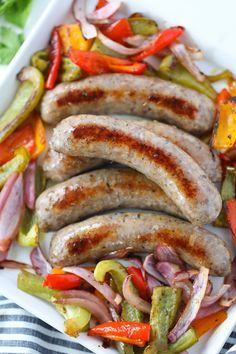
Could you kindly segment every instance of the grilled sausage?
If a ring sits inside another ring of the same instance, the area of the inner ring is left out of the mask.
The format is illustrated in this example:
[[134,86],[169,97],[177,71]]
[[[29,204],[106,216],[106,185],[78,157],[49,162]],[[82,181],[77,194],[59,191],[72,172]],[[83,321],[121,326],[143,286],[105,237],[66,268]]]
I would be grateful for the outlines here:
[[49,148],[44,158],[43,163],[43,168],[46,178],[50,179],[56,182],[61,182],[73,176],[92,169],[104,164],[104,160],[100,159],[81,157],[75,157],[56,152],[54,149]]
[[[210,147],[199,139],[175,127],[155,121],[142,120],[134,118],[131,120],[160,136],[165,138],[178,146],[195,160],[213,182],[217,182],[221,180],[221,167],[219,158],[210,148]],[[47,177],[57,182],[60,182],[80,173],[88,171],[105,163],[100,159],[92,159],[81,157],[76,158],[49,150],[44,160],[43,167]]]
[[58,230],[62,227],[90,216],[102,211],[121,207],[124,208],[148,209],[164,211],[171,214],[182,216],[181,213],[172,201],[156,184],[149,180],[143,175],[131,169],[110,168],[90,172],[73,178],[67,181],[49,188],[40,195],[36,203],[36,213],[40,228],[46,231]]
[[59,84],[55,89],[49,91],[44,95],[41,106],[41,114],[44,121],[50,124],[55,124],[64,118],[76,114],[124,114],[137,115],[166,122],[170,124],[176,125],[185,130],[193,133],[200,134],[208,131],[212,128],[215,114],[215,107],[213,102],[207,97],[195,91],[167,81],[157,78],[142,76],[135,76],[127,74],[105,74],[87,78],[76,82]]
[[174,247],[183,260],[192,266],[197,268],[203,265],[211,270],[211,274],[224,276],[230,272],[230,266],[231,256],[227,246],[217,235],[213,234],[206,230],[195,226],[189,223],[169,216],[149,213],[134,213],[115,213],[93,217],[82,222],[65,227],[55,234],[51,242],[50,249],[50,262],[55,266],[67,266],[76,265],[92,259],[98,259],[110,252],[130,247],[135,252],[153,252],[156,246],[164,244]]
[[218,191],[194,160],[182,150],[164,138],[160,137],[130,121],[124,120],[120,120],[107,116],[103,116],[81,115],[82,116],[73,116],[63,120],[54,130],[51,142],[53,148],[57,151],[74,156],[98,157],[99,158],[110,159],[116,162],[124,164],[135,169],[144,174],[148,178],[160,186],[168,196],[172,199],[188,220],[199,225],[212,222],[218,215],[221,209],[222,202]]

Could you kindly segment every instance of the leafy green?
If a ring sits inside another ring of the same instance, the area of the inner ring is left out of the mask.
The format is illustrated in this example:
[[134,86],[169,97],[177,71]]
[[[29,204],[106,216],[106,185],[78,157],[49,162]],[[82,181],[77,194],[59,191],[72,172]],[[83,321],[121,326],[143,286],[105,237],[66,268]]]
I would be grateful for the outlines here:
[[[5,14],[5,19],[9,22],[21,28],[24,28],[26,22],[31,10],[32,4],[32,0],[18,0],[13,2],[12,6],[8,7]],[[13,0],[9,0],[7,1],[11,1]]]
[[24,38],[22,34],[18,34],[13,30],[11,28],[5,27],[0,27],[0,64],[8,64],[12,59],[13,58],[23,42]]
[[15,0],[0,0],[0,16],[4,14],[14,3],[15,2],[17,1]]

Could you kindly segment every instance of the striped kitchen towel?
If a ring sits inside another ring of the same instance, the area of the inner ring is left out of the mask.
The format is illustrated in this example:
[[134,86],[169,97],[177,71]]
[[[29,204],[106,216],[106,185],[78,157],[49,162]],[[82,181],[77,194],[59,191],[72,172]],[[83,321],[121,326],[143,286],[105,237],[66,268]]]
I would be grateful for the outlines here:
[[[89,350],[69,339],[64,335],[24,310],[4,297],[0,295],[0,354],[39,354],[37,353],[45,354],[80,354],[91,353]],[[225,354],[236,342],[236,327],[227,342],[225,344],[220,354]],[[232,354],[236,354],[233,350]]]

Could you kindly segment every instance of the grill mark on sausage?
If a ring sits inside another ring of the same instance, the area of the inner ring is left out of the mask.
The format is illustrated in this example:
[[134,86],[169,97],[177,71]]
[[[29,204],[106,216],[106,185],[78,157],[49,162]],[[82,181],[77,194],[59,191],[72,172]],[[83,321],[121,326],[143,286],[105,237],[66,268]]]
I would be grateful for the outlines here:
[[147,143],[142,143],[135,138],[128,135],[120,131],[113,131],[105,127],[89,124],[74,128],[73,135],[74,139],[86,139],[89,143],[98,141],[111,143],[115,145],[123,145],[135,150],[138,151],[141,156],[146,156],[149,160],[161,165],[174,178],[185,193],[190,199],[194,199],[197,195],[198,192],[196,187],[191,180],[190,180],[185,176],[183,170],[179,169],[178,163],[160,148],[155,148]]
[[112,227],[112,231],[109,226],[103,225],[93,230],[91,230],[86,232],[81,236],[77,236],[74,240],[68,241],[66,246],[69,254],[72,256],[73,255],[79,254],[87,251],[98,245],[102,242],[107,239],[109,239],[109,241],[112,241],[114,237],[114,232],[116,227],[114,224]]
[[[195,256],[199,258],[204,259],[206,258],[206,252],[204,248],[200,246],[197,247],[195,243],[193,246],[189,244],[188,239],[189,238],[182,237],[182,233],[175,230],[172,233],[171,231],[166,229],[161,229],[163,230],[157,230],[156,233],[158,236],[158,240],[161,244],[165,244],[174,248],[174,249],[179,248],[186,250],[193,256]],[[140,234],[139,240],[142,242],[147,242],[155,238],[155,231],[151,232],[153,233],[149,233],[141,235]]]
[[93,89],[95,90],[75,90],[67,92],[66,94],[57,99],[57,106],[59,107],[67,105],[81,103],[88,102],[92,102],[97,100],[103,97],[105,93],[103,90],[97,89]]
[[195,113],[197,113],[197,108],[186,100],[180,98],[174,97],[169,97],[156,94],[153,94],[148,97],[149,101],[158,105],[166,108],[177,114],[186,116],[193,121],[195,117]]

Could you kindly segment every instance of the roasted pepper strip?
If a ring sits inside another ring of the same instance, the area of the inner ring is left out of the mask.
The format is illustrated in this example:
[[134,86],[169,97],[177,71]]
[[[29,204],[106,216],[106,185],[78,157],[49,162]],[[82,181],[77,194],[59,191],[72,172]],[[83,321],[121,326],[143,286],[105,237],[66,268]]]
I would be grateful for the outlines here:
[[26,208],[22,224],[21,225],[20,231],[17,237],[17,241],[20,246],[25,247],[36,247],[38,243],[39,235],[39,228],[36,219],[35,213],[30,210]]
[[220,105],[219,117],[217,122],[217,126],[214,133],[213,138],[213,144],[212,142],[213,148],[214,148],[219,151],[223,151],[227,150],[231,148],[235,145],[236,141],[236,104],[235,100],[236,98],[232,97],[232,98],[228,100],[229,101],[225,103]]
[[236,168],[230,167],[229,166],[226,168],[226,172],[225,176],[224,181],[221,188],[221,196],[223,201],[228,201],[226,200],[234,199],[236,196]]
[[2,188],[5,183],[10,176],[13,172],[19,172],[17,173],[23,172],[26,168],[30,159],[30,157],[28,151],[23,147],[19,147],[21,148],[16,149],[14,153],[15,157],[0,167],[0,188]]
[[208,316],[201,319],[195,320],[191,323],[191,325],[195,330],[197,334],[198,337],[200,337],[209,331],[215,328],[225,321],[227,318],[227,312],[223,310]]
[[226,69],[227,70],[225,70],[218,74],[212,75],[207,75],[208,80],[213,83],[221,80],[226,80],[230,82],[233,78],[233,75],[231,71]]
[[69,305],[65,305],[55,304],[55,306],[59,313],[65,318],[64,327],[64,332],[70,336],[76,337],[80,334],[79,333],[87,330],[91,316],[90,312],[78,306]]
[[89,330],[88,335],[93,336],[99,336],[111,339],[117,341],[121,341],[125,343],[136,345],[141,347],[145,346],[145,343],[149,341],[150,337],[151,327],[149,324],[137,322],[127,322],[121,321],[123,322],[109,322],[101,324]]
[[44,287],[47,286],[50,288],[58,290],[67,290],[76,288],[80,286],[81,284],[81,279],[77,276],[73,274],[65,273],[67,274],[49,274],[44,278],[43,285]]
[[152,298],[152,306],[150,318],[150,323],[152,327],[152,332],[150,345],[145,349],[145,354],[154,354],[167,350],[168,346],[168,341],[167,337],[168,335],[169,329],[173,326],[180,303],[181,299],[181,289],[166,287],[163,286],[154,288]]
[[225,87],[224,89],[223,89],[218,93],[216,102],[218,106],[224,103],[226,103],[231,96],[229,92]]
[[83,73],[79,66],[76,65],[68,58],[63,57],[62,60],[59,75],[59,81],[62,82],[71,82],[80,79],[83,75]]
[[58,27],[58,30],[61,41],[63,54],[67,55],[70,49],[84,50],[85,51],[89,50],[93,42],[92,38],[88,40],[84,38],[79,23],[75,23],[77,24],[66,24]]
[[136,267],[131,266],[127,268],[127,271],[129,275],[132,275],[132,281],[139,293],[142,298],[148,301],[150,298],[150,293],[147,282],[146,282],[140,269]]
[[134,34],[132,30],[131,26],[128,19],[127,18],[123,18],[118,20],[109,26],[103,31],[104,35],[105,35],[111,39],[119,43],[123,43],[124,38],[126,38],[131,36]]
[[178,63],[174,63],[174,58],[171,54],[163,59],[159,68],[157,75],[163,79],[172,81],[183,86],[193,89],[199,92],[204,94],[213,100],[217,99],[216,98],[216,92],[207,79],[203,82],[200,82],[195,79],[182,65]]
[[156,34],[158,31],[158,26],[156,22],[148,18],[142,17],[132,17],[128,19],[128,20],[132,30],[135,35],[141,35],[148,36]]
[[46,134],[44,126],[42,121],[39,115],[35,113],[35,117],[32,119],[31,123],[33,127],[34,133],[35,148],[31,155],[32,160],[33,159],[37,159],[45,149],[46,147]]
[[33,67],[26,67],[21,70],[17,77],[21,84],[19,88],[13,101],[7,110],[0,119],[0,143],[2,143],[21,123],[25,120],[38,104],[41,97],[43,93],[44,85],[44,81],[43,76],[40,71]]
[[48,49],[43,49],[45,50],[37,51],[36,54],[35,52],[31,58],[31,65],[36,68],[41,72],[44,74],[46,73],[49,67],[49,54]]
[[59,72],[61,62],[62,52],[62,48],[60,36],[57,28],[55,28],[52,33],[51,41],[50,43],[49,52],[50,64],[49,71],[45,85],[46,90],[47,89],[53,89],[55,85]]
[[31,124],[28,124],[23,127],[18,128],[15,132],[10,135],[4,142],[0,144],[0,165],[2,165],[13,158],[14,156],[14,151],[18,148],[22,146],[26,148],[30,154],[31,155],[35,149],[35,143],[33,127],[32,128]]
[[[58,298],[60,296],[60,292],[57,290],[51,289],[47,287],[43,287],[44,278],[26,271],[22,271],[18,274],[17,283],[17,287],[21,290],[27,293],[40,298],[49,302],[53,301],[54,297]],[[66,320],[64,324],[65,328],[65,332],[69,335],[73,336],[77,336],[80,331],[84,330],[90,319],[91,315],[88,311],[81,308],[77,306],[65,305],[56,305],[56,307],[60,313],[64,316]]]
[[182,35],[184,31],[184,28],[180,26],[176,27],[172,27],[162,31],[156,37],[141,53],[136,55],[132,57],[132,60],[136,61],[140,61],[146,58],[147,57],[152,55],[165,48],[169,46],[174,42],[176,41],[176,39]]
[[226,217],[228,222],[230,226],[231,231],[233,236],[233,241],[236,246],[236,199],[232,199],[225,202],[226,208]]
[[126,58],[126,56],[115,51],[107,47],[102,43],[100,39],[96,38],[95,39],[90,51],[95,52],[96,52],[113,57],[122,58]]
[[36,170],[36,180],[35,184],[36,190],[36,197],[38,197],[44,190],[46,186],[46,178],[44,174],[43,170],[41,166],[37,165]]
[[183,352],[194,345],[198,340],[198,337],[195,330],[192,328],[191,328],[186,332],[174,343],[169,345],[168,350],[164,351],[159,351],[156,353],[161,354],[178,354]]

